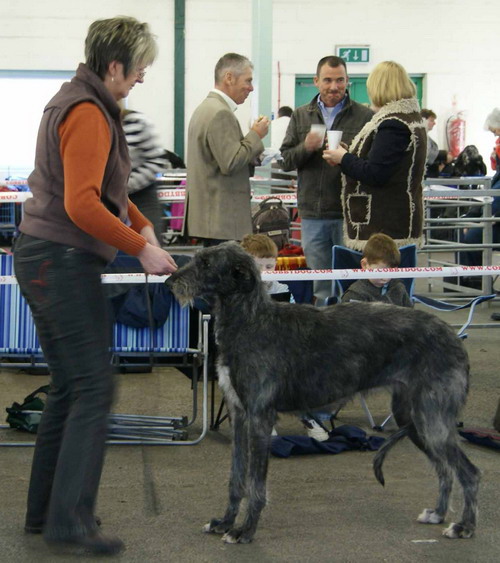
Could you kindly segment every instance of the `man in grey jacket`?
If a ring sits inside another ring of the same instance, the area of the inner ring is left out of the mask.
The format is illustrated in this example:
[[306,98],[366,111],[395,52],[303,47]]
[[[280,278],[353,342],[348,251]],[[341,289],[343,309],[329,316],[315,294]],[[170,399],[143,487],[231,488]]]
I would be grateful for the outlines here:
[[[293,114],[281,150],[283,161],[283,170],[298,170],[298,206],[302,227],[302,242],[308,266],[313,269],[331,269],[332,257],[332,246],[343,243],[343,218],[341,199],[341,174],[340,167],[329,167],[322,158],[322,152],[325,145],[325,135],[319,135],[310,129],[312,125],[323,125],[328,130],[342,130],[342,143],[349,145],[354,137],[373,116],[372,110],[350,99],[347,89],[348,81],[346,66],[344,60],[336,56],[326,56],[319,61],[314,82],[319,91],[310,103],[296,109]],[[314,290],[317,304],[323,304],[331,292],[331,281],[315,281]]]
[[234,112],[239,104],[243,103],[252,91],[253,65],[246,57],[233,53],[228,53],[219,60],[215,68],[215,87],[193,113],[188,130],[186,222],[188,236],[202,238],[205,247],[227,240],[241,240],[243,236],[252,232],[251,215],[250,172],[249,166],[264,150],[262,140],[267,134],[270,121],[264,116],[254,122],[249,132],[244,136]]

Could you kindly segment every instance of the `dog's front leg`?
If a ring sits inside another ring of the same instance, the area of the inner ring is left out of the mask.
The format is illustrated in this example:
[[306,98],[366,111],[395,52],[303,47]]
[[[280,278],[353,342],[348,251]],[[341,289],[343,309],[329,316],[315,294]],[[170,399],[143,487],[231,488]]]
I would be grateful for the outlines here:
[[276,415],[271,409],[267,412],[252,413],[248,415],[248,448],[249,454],[247,484],[248,507],[243,524],[239,527],[231,529],[222,537],[226,543],[247,543],[251,542],[255,533],[261,513],[266,504],[266,483],[272,427],[275,422]]
[[232,462],[229,486],[229,502],[223,518],[215,518],[205,525],[203,530],[206,532],[225,534],[233,526],[238,513],[242,498],[244,497],[246,490],[246,480],[248,460],[248,441],[247,422],[245,414],[241,407],[233,405],[228,401],[226,395],[226,402],[232,424],[233,436]]

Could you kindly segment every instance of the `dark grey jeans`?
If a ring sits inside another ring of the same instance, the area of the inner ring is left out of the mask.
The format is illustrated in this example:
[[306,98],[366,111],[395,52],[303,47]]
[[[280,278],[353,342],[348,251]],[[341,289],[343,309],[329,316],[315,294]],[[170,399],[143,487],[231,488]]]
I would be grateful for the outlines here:
[[44,526],[44,534],[48,539],[63,540],[87,534],[95,529],[94,509],[103,465],[108,415],[112,404],[114,383],[109,354],[110,337],[108,307],[103,291],[100,276],[106,266],[104,260],[85,251],[21,234],[15,246],[14,257],[15,272],[20,288],[30,307],[40,341],[51,375],[51,387],[38,430],[30,480],[26,521],[26,526]]

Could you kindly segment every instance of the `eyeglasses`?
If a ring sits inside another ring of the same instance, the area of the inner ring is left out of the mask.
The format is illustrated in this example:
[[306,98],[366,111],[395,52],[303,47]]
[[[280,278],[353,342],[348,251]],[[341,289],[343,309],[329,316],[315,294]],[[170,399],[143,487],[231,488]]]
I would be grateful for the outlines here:
[[136,74],[138,80],[143,80],[145,78],[146,72],[145,70],[138,70],[137,69]]

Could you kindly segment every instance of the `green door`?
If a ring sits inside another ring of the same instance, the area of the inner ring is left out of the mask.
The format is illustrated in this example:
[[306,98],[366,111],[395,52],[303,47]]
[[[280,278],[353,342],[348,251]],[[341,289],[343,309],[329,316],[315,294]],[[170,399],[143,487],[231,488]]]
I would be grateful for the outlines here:
[[[318,92],[313,81],[315,75],[297,75],[295,82],[295,107],[309,103]],[[369,100],[366,88],[367,75],[351,75],[349,78],[350,82],[349,91],[352,99],[360,103],[369,105]],[[410,77],[415,84],[417,89],[417,98],[422,108],[423,75],[410,75]]]
[[318,94],[318,91],[313,82],[314,75],[296,75],[295,84],[295,108],[299,107],[306,104],[310,102],[314,96]]

